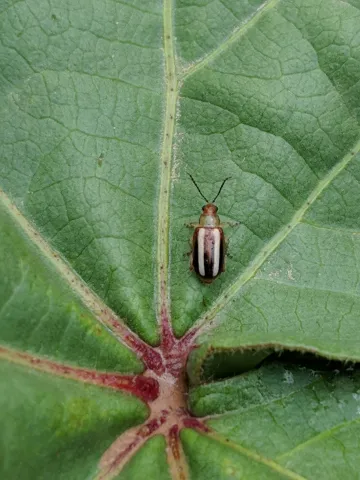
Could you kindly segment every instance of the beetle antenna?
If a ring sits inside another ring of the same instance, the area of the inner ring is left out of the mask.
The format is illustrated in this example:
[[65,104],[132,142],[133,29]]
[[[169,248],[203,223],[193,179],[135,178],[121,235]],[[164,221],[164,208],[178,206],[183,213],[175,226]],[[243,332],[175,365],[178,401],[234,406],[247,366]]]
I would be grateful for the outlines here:
[[214,203],[220,194],[221,191],[224,185],[227,180],[231,179],[231,177],[227,177],[222,183],[222,184],[216,196],[212,202],[213,203]]
[[196,187],[203,199],[208,203],[209,203],[209,202],[202,193],[200,189],[196,183],[194,179],[191,174],[188,173],[188,174],[190,177],[192,181]]

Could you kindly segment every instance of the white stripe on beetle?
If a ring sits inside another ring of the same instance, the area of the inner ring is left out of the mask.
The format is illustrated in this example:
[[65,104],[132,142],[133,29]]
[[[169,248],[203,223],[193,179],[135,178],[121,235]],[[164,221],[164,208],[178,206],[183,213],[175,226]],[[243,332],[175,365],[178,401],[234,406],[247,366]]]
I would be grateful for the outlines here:
[[201,276],[205,276],[204,254],[204,249],[205,237],[206,229],[201,227],[198,231],[197,239],[198,245],[198,261],[199,273]]
[[220,231],[217,229],[213,229],[213,234],[214,248],[213,253],[214,251],[213,270],[212,274],[214,278],[215,277],[217,276],[219,272],[220,254]]

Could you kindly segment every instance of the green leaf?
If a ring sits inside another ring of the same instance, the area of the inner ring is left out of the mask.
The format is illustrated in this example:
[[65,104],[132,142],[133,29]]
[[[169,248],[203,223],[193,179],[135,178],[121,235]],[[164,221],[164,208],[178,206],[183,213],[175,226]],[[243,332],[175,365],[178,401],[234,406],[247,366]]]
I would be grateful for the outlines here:
[[[6,205],[0,205],[1,236],[0,251],[0,263],[3,267],[3,272],[0,278],[1,300],[0,337],[2,342],[13,348],[47,356],[56,360],[72,362],[80,366],[129,372],[139,372],[143,369],[136,356],[108,334],[106,330],[83,305],[69,286],[62,282],[58,273],[48,259],[43,258],[34,244],[29,240],[19,224],[6,211]],[[64,269],[68,268],[65,264]]]
[[[0,358],[2,453],[1,478],[57,479],[86,478],[101,480],[136,478],[162,479],[241,478],[356,478],[358,470],[359,370],[334,373],[323,367],[319,359],[359,362],[360,194],[360,0],[319,0],[95,0],[87,1],[1,0],[0,5]],[[206,198],[213,198],[225,178],[230,177],[216,202],[222,222],[240,222],[233,228],[224,227],[230,253],[224,273],[210,285],[201,283],[189,266],[186,254],[192,233],[183,224],[197,221],[203,201],[188,177],[191,173]],[[272,360],[254,370],[273,350],[315,354],[313,371],[297,355],[289,365]]]
[[159,480],[167,480],[171,479],[167,470],[165,451],[166,444],[162,436],[155,436],[155,437],[147,441],[143,448],[134,457],[125,468],[123,473],[118,476],[119,480],[131,480],[137,476],[141,472],[146,472],[147,477]]
[[147,412],[141,402],[122,394],[102,391],[96,387],[78,384],[72,381],[56,378],[21,367],[1,362],[1,372],[0,376],[2,396],[0,403],[3,421],[1,448],[2,456],[2,477],[7,479],[16,478],[30,479],[41,478],[56,478],[67,479],[86,478],[96,472],[98,460],[104,451],[116,438],[121,432],[145,420]]
[[[205,423],[212,429],[208,439],[202,434],[187,430],[183,434],[185,452],[189,455],[192,476],[197,479],[208,478],[210,474],[217,478],[268,478],[289,478],[299,480],[305,478],[353,478],[357,476],[359,444],[356,439],[360,432],[359,403],[360,379],[359,370],[341,374],[338,370],[321,372],[285,364],[275,364],[264,367],[247,375],[200,387],[191,391],[190,402],[194,412],[198,415],[217,415]],[[206,453],[211,448],[213,460]]]

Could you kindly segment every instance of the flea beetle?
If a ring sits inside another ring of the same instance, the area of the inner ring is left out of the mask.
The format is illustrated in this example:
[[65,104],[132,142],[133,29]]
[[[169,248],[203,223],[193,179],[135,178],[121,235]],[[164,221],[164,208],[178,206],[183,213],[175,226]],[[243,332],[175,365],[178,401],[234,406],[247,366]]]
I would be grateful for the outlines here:
[[226,242],[219,216],[217,214],[218,209],[214,202],[216,201],[226,181],[232,177],[226,178],[222,183],[218,192],[214,199],[211,203],[207,200],[196,183],[193,177],[189,174],[191,179],[201,196],[207,203],[202,208],[203,213],[200,216],[198,224],[189,224],[188,226],[195,228],[192,240],[192,247],[190,265],[190,270],[194,270],[202,282],[209,284],[213,282],[225,269]]

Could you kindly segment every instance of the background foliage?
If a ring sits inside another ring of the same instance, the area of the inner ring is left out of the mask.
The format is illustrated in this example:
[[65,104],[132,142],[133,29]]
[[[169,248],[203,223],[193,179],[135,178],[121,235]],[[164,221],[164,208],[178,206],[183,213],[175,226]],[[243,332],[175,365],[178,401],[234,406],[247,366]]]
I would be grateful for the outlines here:
[[[335,371],[318,359],[359,361],[360,231],[360,0],[322,0],[173,0],[98,0],[86,1],[0,0],[1,115],[0,120],[0,255],[1,425],[2,479],[96,478],[101,455],[121,433],[147,420],[148,406],[135,396],[39,371],[22,354],[54,361],[58,364],[135,375],[145,370],[136,352],[126,347],[100,320],[111,310],[148,345],[160,345],[159,312],[161,298],[167,300],[175,336],[182,337],[193,325],[203,327],[186,365],[190,384],[189,407],[194,416],[205,416],[210,434],[184,428],[179,436],[191,479],[267,478],[358,478],[360,387],[358,371],[348,364]],[[209,287],[190,274],[185,256],[190,235],[183,223],[195,221],[203,204],[186,173],[193,173],[206,197],[215,194],[224,177],[231,176],[218,201],[220,217],[225,221],[240,221],[240,226],[228,231],[231,255],[225,273]],[[149,479],[169,478],[164,437],[156,434],[137,452],[117,478],[134,478],[146,471]],[[271,361],[245,375],[224,379],[248,368],[274,350],[317,354],[310,367]],[[170,284],[161,294],[161,258]],[[93,292],[100,298],[95,307],[86,302]],[[169,221],[169,233],[158,228]],[[165,138],[170,119],[175,126]],[[173,63],[177,77],[168,77]]]

